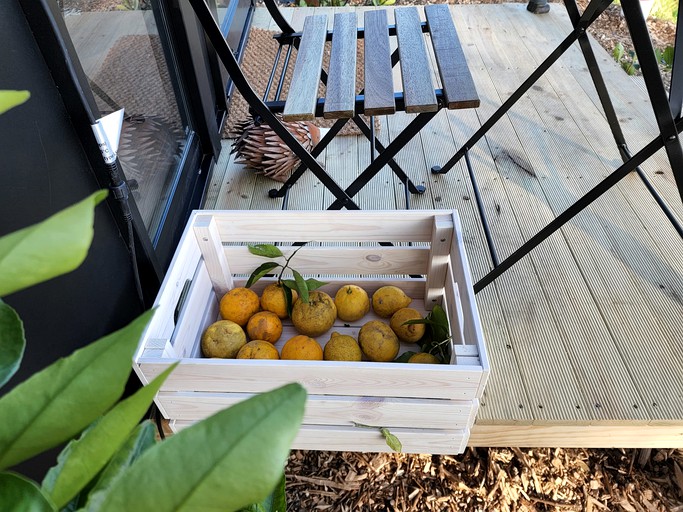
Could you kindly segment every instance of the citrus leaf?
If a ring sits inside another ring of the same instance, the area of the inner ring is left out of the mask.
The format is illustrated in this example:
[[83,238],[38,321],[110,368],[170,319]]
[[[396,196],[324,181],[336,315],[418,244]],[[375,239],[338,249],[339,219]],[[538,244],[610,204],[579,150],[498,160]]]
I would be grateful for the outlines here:
[[307,303],[309,300],[309,291],[306,282],[300,273],[292,268],[292,272],[294,276],[296,284],[296,288],[302,301]]
[[283,472],[279,482],[271,494],[266,497],[267,498],[260,503],[251,505],[239,512],[286,512],[287,505],[286,502],[286,478],[284,472]]
[[14,473],[6,472],[0,474],[0,504],[2,504],[2,509],[15,512],[53,512],[58,510],[45,495],[36,483],[20,475]]
[[400,453],[402,450],[402,444],[398,438],[394,435],[386,428],[380,428],[381,433],[385,439],[386,443],[390,448],[396,452]]
[[285,287],[290,289],[291,290],[297,290],[297,284],[295,280],[289,279],[282,279],[281,282]]
[[7,295],[74,270],[82,263],[86,256],[93,237],[94,207],[106,197],[107,191],[99,191],[78,203],[59,212],[39,223],[9,234],[0,238],[0,297]]
[[305,280],[307,287],[308,291],[313,291],[327,284],[326,282],[322,282],[317,280],[313,278],[310,278]]
[[54,363],[14,388],[0,399],[0,418],[12,418],[12,421],[0,421],[0,469],[7,468],[72,438],[107,410],[120,398],[132,368],[131,357],[153,312],[147,312],[122,329],[95,342]]
[[148,409],[160,387],[171,372],[175,369],[176,363],[159,375],[149,384],[116,405],[92,428],[87,430],[80,438],[69,443],[59,456],[57,465],[49,470],[42,484],[43,490],[49,493],[53,502],[59,507],[64,506],[86,486],[106,465],[110,459],[123,444]]
[[147,420],[136,427],[124,444],[111,459],[94,484],[87,497],[87,507],[94,509],[98,509],[106,495],[110,486],[127,471],[132,464],[140,457],[142,453],[156,444],[155,434],[156,428],[151,421]]
[[287,286],[281,286],[285,296],[286,306],[287,315],[291,317],[292,313],[293,303],[293,295],[291,289]]
[[273,269],[281,265],[277,263],[273,262],[266,262],[261,265],[256,269],[252,273],[249,278],[245,286],[248,288],[255,284],[258,280],[264,276]]
[[248,247],[249,252],[255,255],[271,258],[280,257],[284,256],[280,249],[274,245],[268,244],[249,244]]
[[280,480],[290,447],[302,420],[306,395],[304,388],[298,384],[290,384],[270,392],[261,394],[228,408],[180,432],[146,451],[126,473],[114,483],[99,507],[86,509],[101,512],[129,510],[153,510],[157,512],[209,510],[236,510],[261,501],[270,493]]
[[394,360],[393,362],[402,363],[407,363],[410,358],[411,357],[417,353],[413,351],[406,351]]
[[1,300],[0,301],[0,388],[12,377],[19,367],[25,348],[25,339],[23,325],[18,315],[15,310]]
[[28,100],[30,96],[30,92],[25,90],[0,90],[0,115],[7,111],[13,108],[22,104]]

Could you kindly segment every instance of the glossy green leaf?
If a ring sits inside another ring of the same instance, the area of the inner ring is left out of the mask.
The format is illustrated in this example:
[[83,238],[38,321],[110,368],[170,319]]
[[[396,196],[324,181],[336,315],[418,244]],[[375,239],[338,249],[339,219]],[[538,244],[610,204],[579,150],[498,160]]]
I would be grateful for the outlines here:
[[282,286],[282,290],[283,290],[285,296],[286,306],[287,315],[291,317],[292,313],[293,302],[293,297],[292,290],[287,286]]
[[0,388],[12,377],[19,367],[24,352],[25,344],[25,339],[23,325],[18,315],[15,310],[1,300],[0,301]]
[[61,211],[41,222],[0,238],[0,297],[48,280],[76,269],[85,259],[93,237],[94,207],[106,197],[107,191],[99,191],[80,202]]
[[302,276],[298,271],[292,269],[296,284],[296,288],[302,301],[307,303],[309,300],[309,291],[306,282]]
[[261,265],[256,269],[252,273],[249,278],[245,286],[248,288],[254,284],[261,278],[267,274],[273,269],[280,266],[278,263],[272,262],[266,262]]
[[141,316],[126,327],[91,344],[56,362],[17,386],[0,399],[0,418],[9,418],[13,420],[0,422],[0,469],[7,468],[72,438],[112,406],[121,396],[132,367],[131,358],[143,331],[152,315],[151,311]]
[[269,244],[249,244],[248,247],[249,252],[255,255],[271,258],[280,257],[284,256],[280,249],[276,246]]
[[317,280],[313,278],[310,278],[305,280],[307,287],[308,291],[313,291],[327,284],[326,282],[322,282]]
[[59,456],[57,465],[49,470],[42,484],[43,490],[49,494],[52,500],[58,507],[62,507],[81,491],[105,466],[110,459],[123,444],[147,411],[160,387],[171,372],[175,369],[176,363],[159,375],[149,384],[143,387],[131,396],[120,402],[107,413],[92,429],[88,429],[80,438],[69,443]]
[[410,358],[411,357],[417,353],[413,351],[406,351],[394,360],[393,362],[402,363],[407,363]]
[[402,450],[402,444],[398,438],[394,435],[386,428],[380,428],[381,433],[385,439],[387,445],[393,450],[400,453]]
[[0,506],[2,510],[16,512],[53,512],[58,510],[35,482],[15,473],[6,472],[0,474]]
[[103,499],[105,499],[110,487],[116,482],[145,451],[156,444],[156,437],[155,439],[156,428],[152,422],[148,420],[137,426],[126,441],[109,462],[96,481],[88,494],[86,506],[91,509],[96,510],[100,507]]
[[302,420],[306,394],[304,388],[298,384],[290,384],[270,392],[261,394],[226,409],[182,431],[145,452],[135,464],[114,484],[98,509],[88,508],[100,512],[131,510],[152,510],[156,512],[185,511],[233,511],[262,501],[278,483],[293,440]]
[[271,494],[268,495],[262,502],[250,505],[241,509],[239,512],[286,512],[286,479],[284,471],[279,482]]
[[0,90],[0,114],[2,114],[10,109],[20,105],[27,101],[30,97],[30,92],[25,90]]

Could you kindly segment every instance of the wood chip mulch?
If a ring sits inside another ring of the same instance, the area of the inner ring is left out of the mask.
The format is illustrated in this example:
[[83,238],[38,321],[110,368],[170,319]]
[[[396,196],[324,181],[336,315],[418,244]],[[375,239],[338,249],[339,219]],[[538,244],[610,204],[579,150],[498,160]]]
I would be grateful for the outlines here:
[[457,456],[388,454],[337,452],[293,451],[286,467],[288,511],[387,511],[570,511],[683,512],[683,450],[622,450],[478,448]]

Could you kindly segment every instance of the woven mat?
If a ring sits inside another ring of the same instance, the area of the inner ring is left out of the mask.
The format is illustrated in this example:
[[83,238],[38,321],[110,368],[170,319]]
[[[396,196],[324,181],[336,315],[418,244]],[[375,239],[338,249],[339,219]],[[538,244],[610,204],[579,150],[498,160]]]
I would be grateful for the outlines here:
[[[278,49],[278,43],[273,38],[275,32],[255,28],[250,31],[249,38],[241,64],[242,69],[248,80],[259,96],[263,97],[272,66]],[[234,126],[249,115],[248,105],[239,92],[235,90],[229,108],[228,118],[224,132],[225,138],[233,138]],[[358,45],[357,56],[357,75],[356,79],[357,91],[361,89],[364,81],[363,58],[363,41],[361,40]],[[281,98],[286,98],[293,70],[296,54],[296,49],[294,49],[291,56],[282,91]],[[355,124],[350,119],[338,135],[357,135],[361,133]],[[280,76],[285,53],[284,50],[268,100],[273,100],[278,80]],[[329,65],[331,43],[327,41],[323,63],[323,68],[327,70]],[[313,122],[320,127],[331,127],[335,120],[329,120],[318,118]],[[321,84],[319,90],[319,97],[325,97],[325,86]],[[375,129],[379,131],[379,119],[375,119]],[[369,124],[369,119],[363,115],[365,122]]]

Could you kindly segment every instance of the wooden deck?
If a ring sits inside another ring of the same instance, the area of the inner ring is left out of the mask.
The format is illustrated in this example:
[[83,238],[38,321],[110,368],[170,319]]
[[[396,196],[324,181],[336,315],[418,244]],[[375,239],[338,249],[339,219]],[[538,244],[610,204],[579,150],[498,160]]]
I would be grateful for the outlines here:
[[[633,173],[477,295],[493,372],[469,444],[476,446],[683,447],[683,243],[638,178]],[[506,257],[621,163],[581,54],[576,44],[470,152],[500,258]],[[452,13],[482,101],[479,110],[442,111],[397,158],[415,182],[427,186],[425,196],[411,198],[412,208],[456,208],[462,217],[471,269],[476,280],[490,270],[491,264],[466,169],[461,162],[447,175],[431,176],[429,167],[444,163],[567,34],[571,26],[561,4],[553,4],[549,15],[531,15],[522,4],[452,6]],[[603,49],[593,44],[632,153],[636,152],[657,133],[642,79],[628,77]],[[266,192],[276,184],[234,164],[227,141],[205,197],[206,209],[279,209],[282,201],[268,198]],[[348,185],[369,158],[369,145],[364,138],[338,137],[320,158],[340,185]],[[386,167],[356,198],[363,209],[404,209],[403,188]],[[681,220],[683,209],[667,159],[661,151],[642,168]],[[323,209],[333,198],[309,172],[290,193],[289,209]],[[382,118],[381,136],[386,143],[410,121],[410,115],[400,114]],[[313,9],[284,9],[296,29]],[[258,8],[253,26],[269,28],[268,12]],[[333,8],[317,8],[315,13],[331,13]]]

